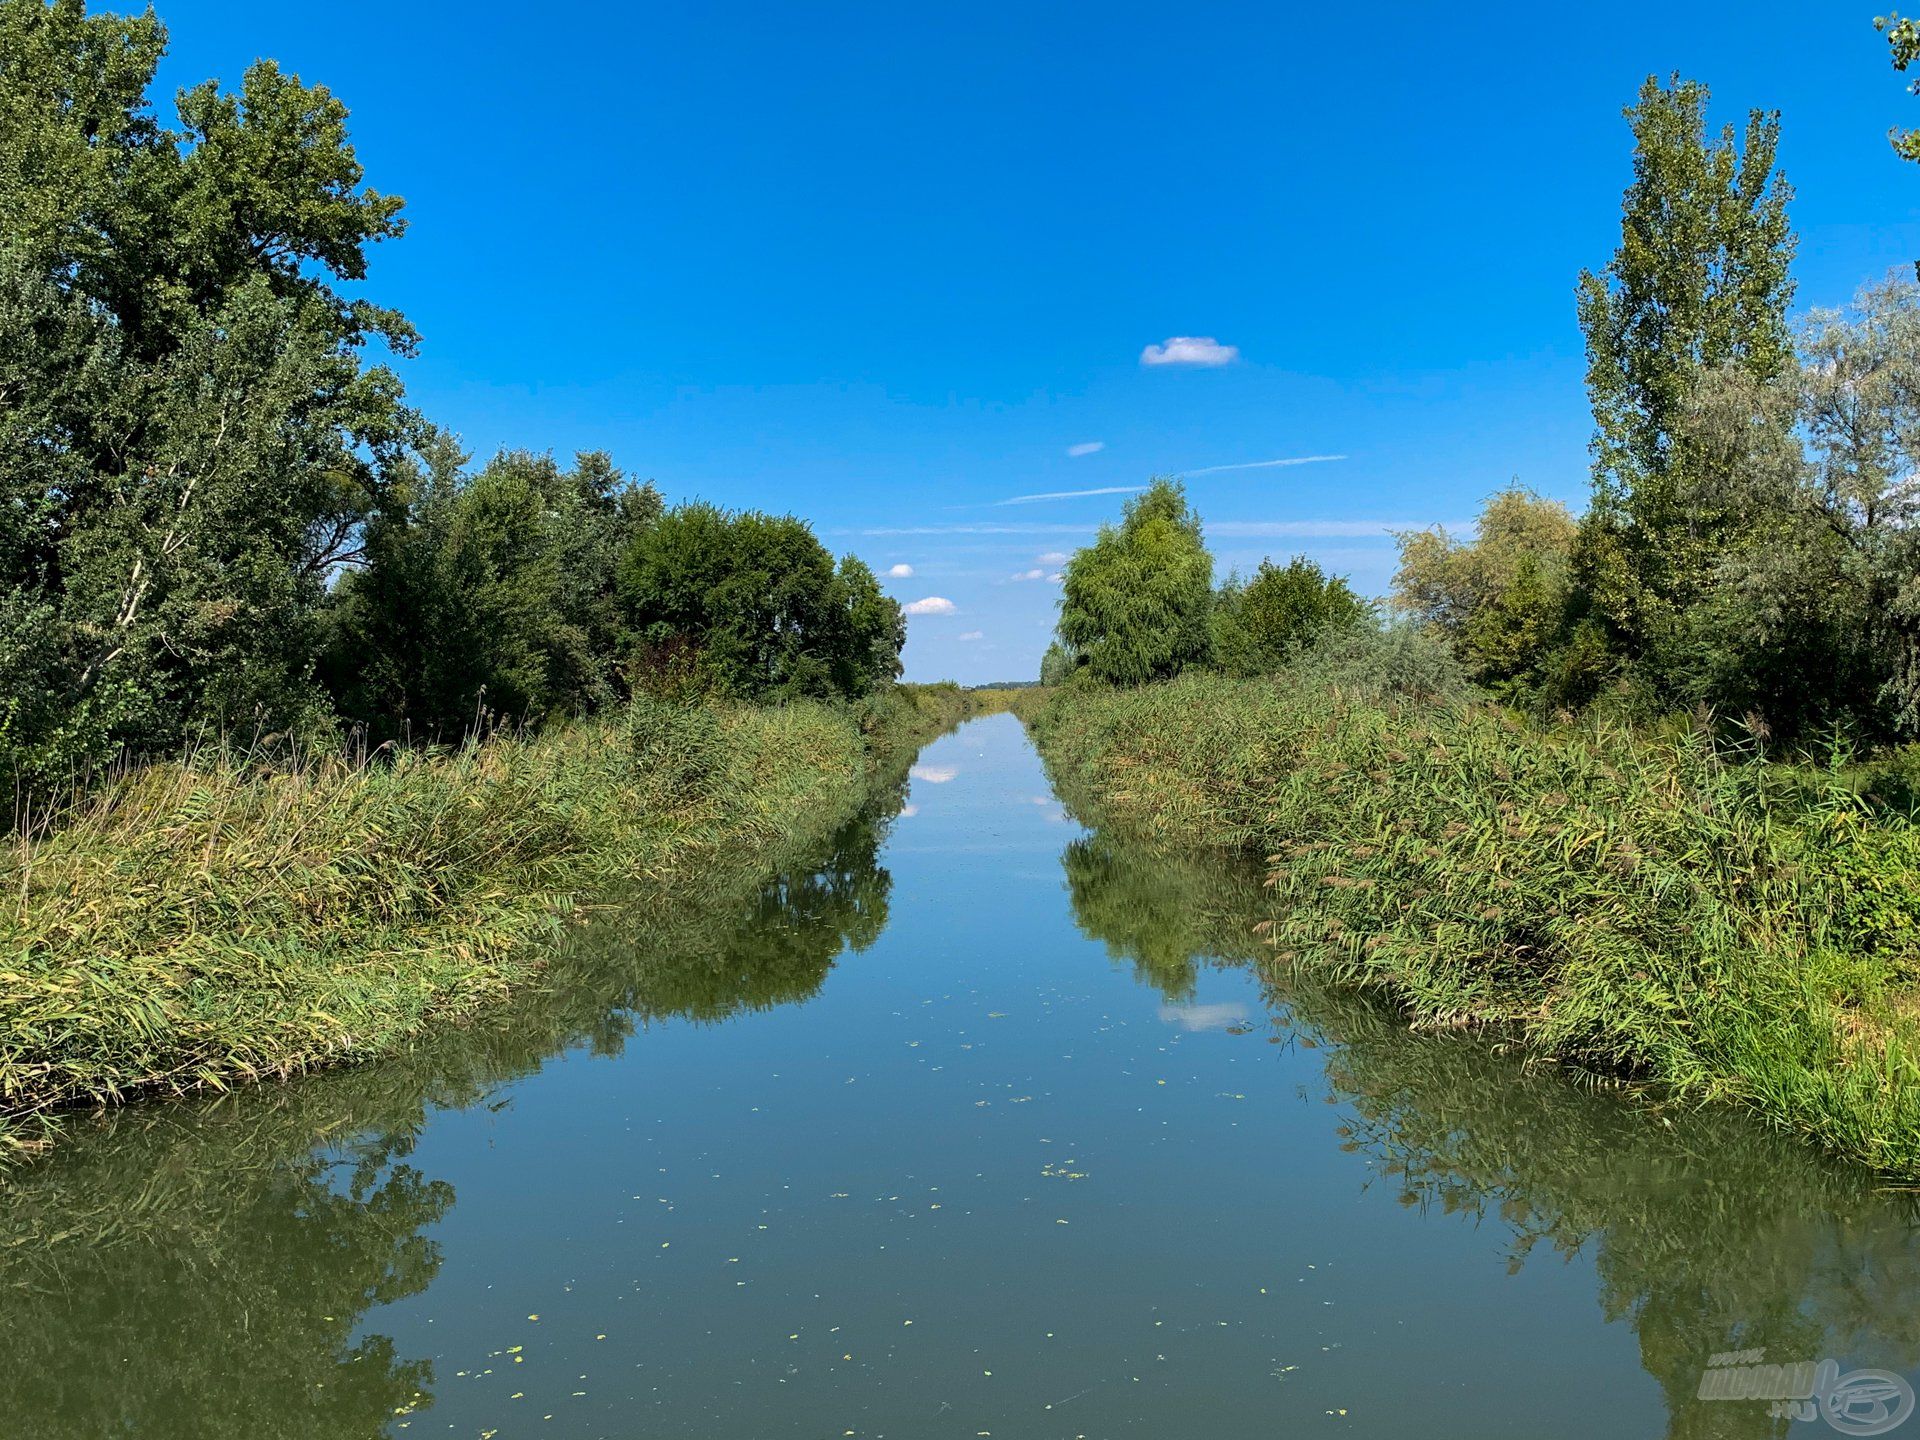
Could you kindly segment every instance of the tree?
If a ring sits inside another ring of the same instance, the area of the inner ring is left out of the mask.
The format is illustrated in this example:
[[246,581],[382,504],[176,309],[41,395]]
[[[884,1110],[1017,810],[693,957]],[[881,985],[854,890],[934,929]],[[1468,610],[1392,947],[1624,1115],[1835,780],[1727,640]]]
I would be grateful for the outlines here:
[[603,453],[584,453],[567,472],[548,455],[504,451],[473,476],[464,475],[465,456],[443,435],[432,444],[403,511],[377,520],[368,529],[365,567],[342,578],[333,597],[326,675],[343,714],[385,739],[406,733],[451,738],[464,734],[488,713],[520,720],[590,711],[617,699],[623,688],[617,666],[625,622],[617,598],[617,567],[632,539],[662,513],[657,490],[629,484]]
[[1206,663],[1211,654],[1212,562],[1204,544],[1199,520],[1188,504],[1181,484],[1160,477],[1126,506],[1120,527],[1104,526],[1094,544],[1075,553],[1066,566],[1058,630],[1060,641],[1099,682],[1129,686],[1169,678],[1188,665]]
[[[1874,19],[1875,28],[1883,34],[1888,42],[1891,62],[1896,71],[1905,73],[1913,62],[1920,57],[1920,26],[1911,18],[1901,17],[1896,13]],[[1903,130],[1896,127],[1889,132],[1889,139],[1897,155],[1909,161],[1920,160],[1920,130],[1909,129]],[[1920,94],[1920,80],[1910,86],[1913,93]]]
[[1740,517],[1706,594],[1681,631],[1678,672],[1690,683],[1687,697],[1737,712],[1752,711],[1772,732],[1793,735],[1841,721],[1870,734],[1920,734],[1920,480],[1920,286],[1891,279],[1862,289],[1849,311],[1815,310],[1800,328],[1797,366],[1767,384],[1732,366],[1703,377],[1686,423],[1689,445],[1696,457],[1689,502]]
[[869,567],[854,557],[836,561],[801,520],[752,512],[733,514],[706,503],[678,506],[634,536],[621,560],[618,594],[637,649],[636,662],[653,684],[684,685],[745,699],[767,696],[859,697],[898,676],[906,626],[899,605],[883,594]]
[[1329,630],[1356,625],[1371,615],[1370,607],[1354,594],[1343,577],[1329,577],[1306,557],[1296,556],[1283,568],[1263,559],[1251,580],[1244,583],[1232,575],[1216,594],[1213,617],[1213,650],[1215,663],[1229,674],[1246,677],[1275,672]]
[[1591,688],[1590,636],[1574,637],[1578,618],[1571,566],[1579,528],[1565,506],[1516,486],[1494,494],[1485,504],[1472,541],[1457,540],[1439,528],[1399,534],[1400,561],[1392,583],[1395,609],[1446,641],[1473,681],[1511,699],[1544,698],[1560,704]]
[[339,100],[261,61],[233,95],[207,84],[181,94],[178,129],[161,125],[146,100],[166,35],[154,17],[88,16],[80,0],[0,0],[0,454],[1,678],[29,689],[0,704],[0,775],[39,784],[127,748],[167,747],[199,727],[325,728],[328,706],[313,676],[328,578],[357,553],[365,520],[382,509],[420,428],[391,372],[364,357],[370,342],[405,352],[415,338],[404,320],[338,288],[364,278],[366,247],[401,233],[400,201],[364,187]]
[[1676,79],[1666,88],[1650,77],[1627,113],[1635,139],[1634,179],[1625,194],[1621,244],[1603,275],[1582,273],[1578,309],[1588,351],[1588,387],[1595,415],[1593,535],[1584,552],[1594,602],[1629,651],[1656,672],[1680,611],[1702,592],[1730,516],[1686,505],[1688,453],[1680,425],[1702,373],[1731,366],[1764,383],[1786,371],[1793,357],[1785,312],[1794,292],[1789,270],[1795,244],[1786,213],[1791,190],[1775,168],[1778,115],[1752,111],[1739,144],[1730,125],[1712,142],[1705,131],[1706,87]]

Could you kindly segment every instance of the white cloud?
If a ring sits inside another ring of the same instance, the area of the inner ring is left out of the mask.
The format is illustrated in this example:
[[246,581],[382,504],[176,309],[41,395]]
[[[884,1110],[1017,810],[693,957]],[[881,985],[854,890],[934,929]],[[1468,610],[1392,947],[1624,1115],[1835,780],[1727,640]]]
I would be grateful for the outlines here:
[[915,573],[912,566],[906,563],[897,563],[889,568],[887,575],[892,578],[911,578]]
[[1239,470],[1287,467],[1347,460],[1346,455],[1312,455],[1206,467],[1183,472],[1187,477]]
[[956,638],[962,642],[972,642],[984,639],[984,632],[977,630],[962,633]]
[[1066,552],[1057,550],[1044,553],[1037,557],[1040,564],[1053,566],[1064,565],[1070,557]]
[[1061,583],[1064,579],[1064,572],[1055,572],[1047,575],[1047,581],[1054,583]]
[[915,765],[909,770],[912,777],[931,784],[943,784],[951,781],[960,773],[957,766],[939,766]]
[[1066,452],[1069,457],[1078,458],[1097,453],[1105,448],[1104,441],[1093,441],[1074,444],[1068,447]]
[[1034,568],[1024,571],[1014,573],[1010,578],[1015,581],[1035,581],[1045,579],[1046,571],[1041,568]]
[[951,600],[938,596],[930,596],[906,604],[903,608],[905,614],[912,616],[937,615],[948,615],[956,613],[957,608]]
[[1140,364],[1147,366],[1183,366],[1216,367],[1227,365],[1240,358],[1237,347],[1221,344],[1212,337],[1173,336],[1161,344],[1149,344],[1141,351]]
[[1137,493],[1147,488],[1142,485],[1124,485],[1058,492],[1046,492],[1013,497],[992,503],[998,506],[1016,505],[1063,499]]

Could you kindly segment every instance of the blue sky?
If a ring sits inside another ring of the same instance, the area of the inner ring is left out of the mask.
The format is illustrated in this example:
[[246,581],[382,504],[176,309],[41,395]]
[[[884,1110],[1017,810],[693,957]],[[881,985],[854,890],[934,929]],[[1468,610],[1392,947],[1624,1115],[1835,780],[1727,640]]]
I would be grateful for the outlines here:
[[[426,344],[402,369],[414,400],[476,450],[603,448],[668,494],[804,515],[832,548],[865,556],[903,601],[946,600],[910,623],[908,678],[977,681],[1032,676],[1053,622],[1058,559],[1120,510],[1119,493],[1001,504],[1012,497],[1137,485],[1154,473],[1185,473],[1223,570],[1301,551],[1380,594],[1393,569],[1387,527],[1463,520],[1511,478],[1577,504],[1586,491],[1588,421],[1572,295],[1577,272],[1611,253],[1631,154],[1621,110],[1648,72],[1680,71],[1713,87],[1716,120],[1762,105],[1783,111],[1782,163],[1796,188],[1801,306],[1842,303],[1860,282],[1920,256],[1920,171],[1890,154],[1885,131],[1920,120],[1861,3],[1529,5],[758,5],[338,3],[300,6],[161,0],[174,42],[163,86],[237,75],[258,54],[333,88],[352,108],[355,140],[375,186],[407,197],[410,234],[376,252],[370,292],[410,314]],[[1238,353],[1225,365],[1142,363],[1173,337],[1208,337]],[[1345,457],[1302,465],[1226,468],[1311,455]]]

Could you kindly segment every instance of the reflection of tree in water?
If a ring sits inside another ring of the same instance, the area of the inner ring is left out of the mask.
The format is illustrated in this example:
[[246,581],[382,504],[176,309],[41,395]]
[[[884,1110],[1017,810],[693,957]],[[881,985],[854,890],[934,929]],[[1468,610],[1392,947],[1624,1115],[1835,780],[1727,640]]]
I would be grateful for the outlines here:
[[[673,906],[683,918],[664,928],[657,920],[630,930],[626,924],[606,924],[584,931],[578,948],[589,967],[605,967],[609,948],[625,958],[614,963],[630,980],[617,1008],[645,1019],[676,1016],[714,1022],[745,1009],[764,1009],[808,1000],[821,987],[836,958],[845,950],[864,952],[879,936],[886,925],[891,878],[877,862],[884,831],[869,821],[857,820],[839,829],[824,855],[782,871],[738,897],[730,911]],[[697,924],[684,924],[684,916],[699,914]]]
[[827,842],[798,840],[777,875],[712,874],[638,913],[611,913],[561,946],[539,987],[477,1023],[433,1032],[408,1057],[205,1101],[137,1106],[80,1123],[50,1158],[11,1177],[0,1191],[0,1317],[12,1350],[0,1384],[0,1433],[47,1440],[124,1434],[154,1440],[383,1436],[399,1410],[431,1407],[432,1363],[402,1358],[388,1337],[356,1332],[375,1307],[425,1290],[441,1261],[429,1228],[453,1207],[453,1190],[406,1163],[433,1110],[471,1105],[576,1044],[616,1052],[640,1020],[679,1015],[706,1021],[811,997],[843,948],[866,949],[884,928],[890,879],[877,860],[886,821],[902,797],[890,786],[866,816],[841,826]]
[[1783,1435],[1788,1421],[1767,1418],[1765,1402],[1698,1401],[1700,1374],[1713,1352],[1763,1347],[1775,1362],[1822,1359],[1909,1372],[1920,1363],[1920,1208],[1911,1194],[1879,1192],[1868,1175],[1822,1161],[1805,1147],[1728,1110],[1681,1111],[1585,1087],[1565,1072],[1501,1053],[1485,1036],[1415,1034],[1382,1006],[1273,963],[1252,929],[1269,912],[1257,874],[1206,858],[1164,854],[1098,833],[1069,847],[1063,859],[1077,920],[1147,983],[1178,999],[1191,992],[1196,955],[1254,963],[1276,1025],[1326,1047],[1329,1097],[1346,1108],[1346,1149],[1363,1153],[1410,1207],[1503,1225],[1512,1271],[1537,1252],[1592,1255],[1605,1316],[1634,1326],[1644,1367],[1666,1391],[1671,1437]]
[[1240,905],[1240,870],[1224,862],[1208,867],[1121,842],[1100,831],[1069,843],[1061,858],[1076,921],[1085,934],[1102,942],[1111,958],[1132,964],[1137,980],[1158,990],[1170,1002],[1192,998],[1201,964],[1219,953],[1213,946],[1230,929],[1220,919]]

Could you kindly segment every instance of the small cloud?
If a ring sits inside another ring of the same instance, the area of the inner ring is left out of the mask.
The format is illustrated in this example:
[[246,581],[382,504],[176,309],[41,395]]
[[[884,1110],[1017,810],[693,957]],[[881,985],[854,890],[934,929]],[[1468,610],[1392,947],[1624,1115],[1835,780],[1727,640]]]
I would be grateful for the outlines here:
[[898,814],[902,817],[911,817],[919,814],[919,806],[909,803],[901,806]]
[[887,572],[888,576],[892,578],[911,578],[915,573],[912,565],[905,563],[897,563],[890,567]]
[[1046,571],[1041,568],[1034,568],[1024,571],[1014,573],[1010,578],[1015,581],[1035,581],[1045,579]]
[[1238,347],[1221,344],[1212,337],[1174,336],[1160,344],[1149,344],[1142,351],[1139,362],[1145,366],[1176,366],[1221,367],[1239,359]]
[[1147,489],[1142,485],[1125,485],[1059,492],[1046,492],[1013,497],[993,503],[998,506],[1016,505],[1063,499],[1136,493]]
[[977,630],[962,633],[957,637],[960,642],[969,642],[978,641],[984,639],[984,632]]
[[1080,458],[1097,453],[1105,448],[1104,441],[1090,441],[1076,444],[1069,446],[1066,453],[1073,458]]
[[939,615],[947,615],[956,613],[957,608],[951,600],[938,596],[929,596],[906,604],[903,608],[905,614],[912,616]]
[[1065,551],[1050,551],[1037,556],[1038,562],[1044,565],[1055,566],[1064,565],[1070,557]]
[[938,766],[916,765],[910,769],[910,777],[932,784],[943,784],[952,781],[959,773],[957,766]]
[[1049,582],[1056,583],[1061,583],[1064,579],[1064,572],[1053,572],[1046,577]]

